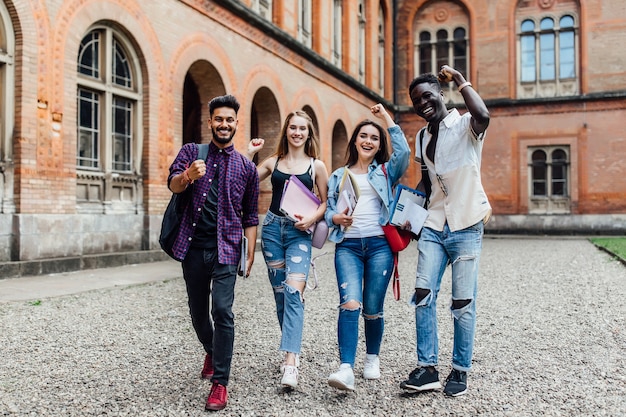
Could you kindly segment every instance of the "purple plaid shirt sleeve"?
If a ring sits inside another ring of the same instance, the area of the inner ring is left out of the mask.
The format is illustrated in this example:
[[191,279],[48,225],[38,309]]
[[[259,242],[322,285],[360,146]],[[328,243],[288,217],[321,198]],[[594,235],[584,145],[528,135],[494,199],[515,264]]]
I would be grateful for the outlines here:
[[[259,222],[258,215],[259,178],[254,164],[230,146],[221,150],[211,143],[206,163],[207,171],[203,177],[195,181],[192,187],[191,205],[184,212],[179,233],[173,247],[174,256],[179,260],[184,259],[193,239],[193,235],[205,201],[211,185],[211,179],[215,176],[216,170],[220,170],[218,189],[218,261],[222,264],[236,265],[240,257],[240,248],[243,229],[249,227],[257,226]],[[181,149],[178,155],[170,167],[170,174],[168,178],[168,184],[171,179],[186,169],[198,157],[198,148],[196,144],[186,144]]]

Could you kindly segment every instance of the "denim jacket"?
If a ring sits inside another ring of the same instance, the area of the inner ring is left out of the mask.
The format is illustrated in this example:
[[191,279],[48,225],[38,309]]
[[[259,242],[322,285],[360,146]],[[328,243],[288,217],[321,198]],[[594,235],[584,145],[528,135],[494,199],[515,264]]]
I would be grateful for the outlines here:
[[[375,160],[370,164],[367,176],[369,182],[381,199],[382,203],[382,209],[379,218],[379,225],[386,225],[390,216],[389,207],[393,200],[393,195],[389,185],[397,183],[405,172],[409,165],[410,149],[404,134],[399,126],[395,125],[387,129],[390,135],[393,152],[389,161],[385,162],[388,179],[385,175],[382,169],[382,165]],[[328,193],[327,208],[325,214],[325,218],[330,230],[329,241],[336,243],[340,243],[344,238],[344,233],[339,226],[332,222],[333,215],[337,214],[336,207],[339,194],[339,185],[344,172],[347,167],[341,167],[334,171],[331,175],[328,182]]]

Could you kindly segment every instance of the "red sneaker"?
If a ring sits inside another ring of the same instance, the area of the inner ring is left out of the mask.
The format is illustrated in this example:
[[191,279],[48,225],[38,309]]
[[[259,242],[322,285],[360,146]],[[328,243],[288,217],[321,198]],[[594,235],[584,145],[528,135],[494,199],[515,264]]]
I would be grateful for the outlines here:
[[216,382],[214,382],[211,388],[211,390],[206,402],[205,409],[215,411],[221,410],[225,408],[227,404],[227,387]]
[[214,371],[212,361],[212,356],[208,354],[206,354],[202,371],[201,372],[201,378],[204,379],[210,379],[214,376]]

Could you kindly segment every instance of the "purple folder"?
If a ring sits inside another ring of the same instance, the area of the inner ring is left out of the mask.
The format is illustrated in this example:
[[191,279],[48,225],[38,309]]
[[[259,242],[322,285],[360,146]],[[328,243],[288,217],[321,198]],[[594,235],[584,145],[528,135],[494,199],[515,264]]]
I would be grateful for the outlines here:
[[[315,214],[321,202],[318,197],[301,182],[295,175],[291,175],[289,179],[285,183],[280,204],[280,211],[286,216],[295,222],[297,222],[296,214],[307,217]],[[312,233],[315,228],[315,224],[308,230]]]

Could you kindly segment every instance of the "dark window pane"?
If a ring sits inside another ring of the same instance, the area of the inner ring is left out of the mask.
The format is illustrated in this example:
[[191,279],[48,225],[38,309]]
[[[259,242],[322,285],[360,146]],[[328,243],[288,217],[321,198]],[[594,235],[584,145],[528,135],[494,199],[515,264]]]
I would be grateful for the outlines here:
[[541,150],[537,150],[532,153],[532,159],[533,163],[538,162],[544,162],[547,160],[547,156],[545,152]]
[[533,196],[545,196],[547,195],[546,190],[546,186],[545,182],[535,181],[533,183]]
[[448,65],[450,62],[447,37],[448,35],[446,30],[439,30],[437,33],[436,56],[437,62],[434,71],[437,71],[440,67],[444,65]]
[[115,98],[113,108],[114,125],[113,126],[113,169],[117,171],[131,171],[131,155],[132,133],[132,103],[127,100],[119,98]]
[[567,157],[565,152],[561,149],[557,149],[552,152],[552,159],[553,163],[557,162],[561,162],[562,163],[567,161]]
[[99,104],[99,97],[96,93],[82,89],[78,89],[78,131],[77,154],[77,167],[98,168],[99,166]]
[[532,175],[534,180],[545,180],[547,176],[546,164],[536,163],[538,164],[533,164],[532,171]]
[[99,58],[100,32],[94,31],[86,35],[82,40],[79,48],[78,59],[78,67],[77,69],[80,74],[95,78],[99,78]]
[[433,71],[432,58],[432,52],[431,35],[428,31],[424,31],[420,33],[419,40],[419,74],[429,73]]
[[455,68],[463,74],[467,76],[467,46],[465,38],[465,29],[461,28],[457,28],[454,32],[453,55],[454,60],[453,63],[454,68]]
[[533,152],[532,157],[532,173],[533,195],[538,196],[545,196],[546,194],[547,167],[546,160],[546,153],[540,150],[538,150]]
[[126,54],[121,45],[114,39],[113,42],[113,82],[118,85],[123,87],[132,88],[132,80],[130,68],[127,58]]
[[432,50],[432,45],[424,45],[419,47],[419,52],[420,56],[419,59],[419,68],[420,74],[428,73],[433,71],[432,64],[432,56],[431,58]]
[[465,34],[466,32],[464,28],[456,28],[453,33],[453,36],[454,40],[465,40]]

